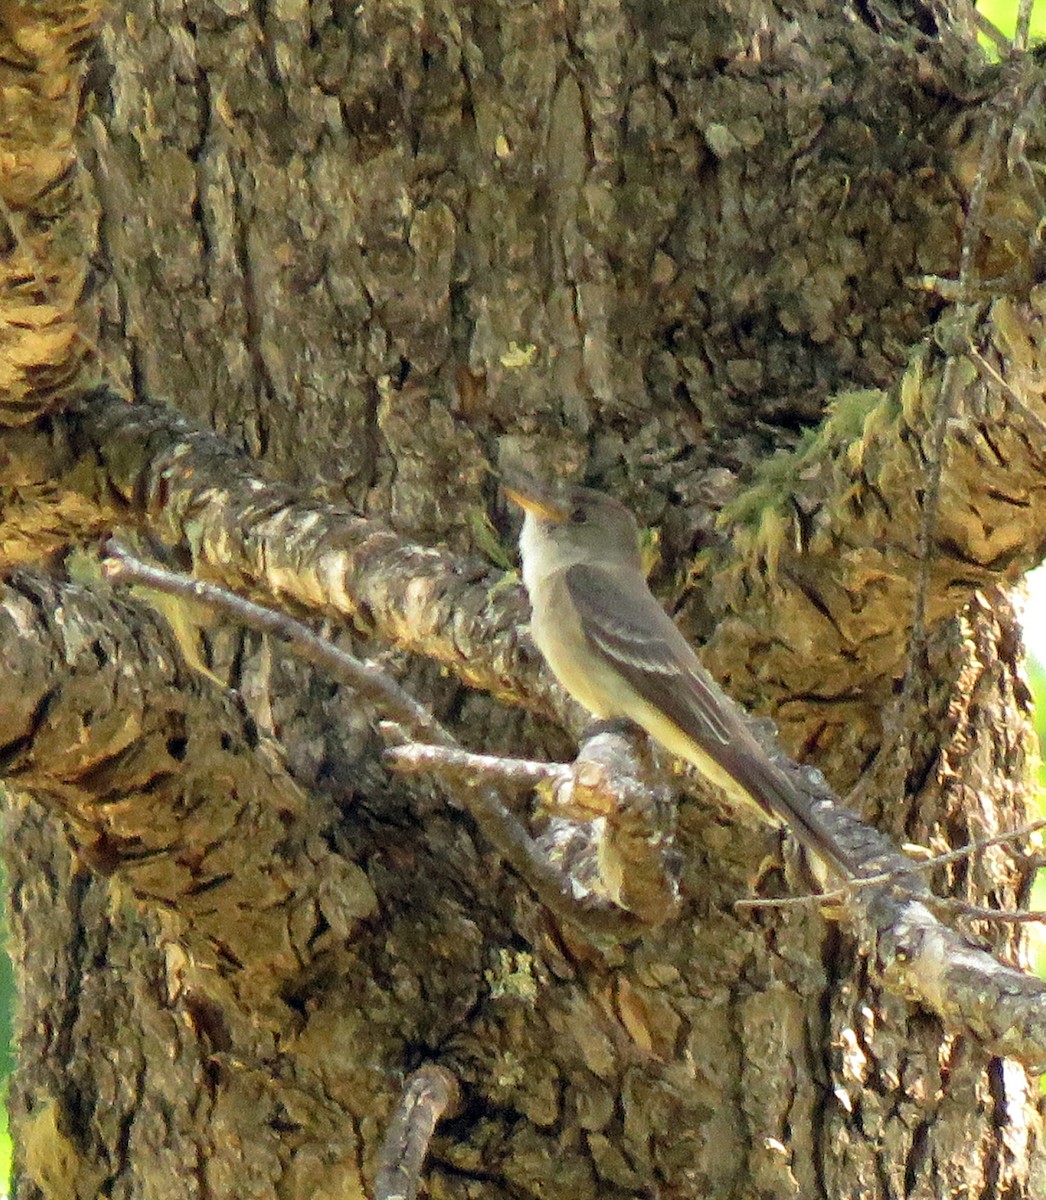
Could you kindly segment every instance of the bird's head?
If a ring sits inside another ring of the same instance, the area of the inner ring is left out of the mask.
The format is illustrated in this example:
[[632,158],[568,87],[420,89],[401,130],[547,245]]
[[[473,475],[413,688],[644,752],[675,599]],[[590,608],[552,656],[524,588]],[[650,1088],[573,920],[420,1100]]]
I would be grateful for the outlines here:
[[525,511],[525,522],[520,544],[525,566],[529,557],[536,552],[553,558],[556,566],[580,562],[603,565],[614,564],[638,566],[640,559],[637,524],[631,512],[616,499],[604,493],[576,485],[548,484],[531,479],[517,478],[503,488],[507,497]]

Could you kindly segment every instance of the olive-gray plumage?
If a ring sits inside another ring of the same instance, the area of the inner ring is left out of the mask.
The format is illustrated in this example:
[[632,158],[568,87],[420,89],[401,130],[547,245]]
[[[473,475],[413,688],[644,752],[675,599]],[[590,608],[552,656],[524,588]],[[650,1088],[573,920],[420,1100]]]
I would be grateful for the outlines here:
[[853,875],[854,865],[811,815],[810,806],[784,771],[774,763],[750,731],[740,708],[720,689],[648,588],[642,569],[636,521],[626,507],[610,496],[580,486],[556,490],[528,481],[505,490],[526,512],[520,542],[524,580],[532,605],[531,631],[537,646],[566,690],[597,718],[627,717],[735,798],[746,800],[785,822],[816,855],[843,876]]

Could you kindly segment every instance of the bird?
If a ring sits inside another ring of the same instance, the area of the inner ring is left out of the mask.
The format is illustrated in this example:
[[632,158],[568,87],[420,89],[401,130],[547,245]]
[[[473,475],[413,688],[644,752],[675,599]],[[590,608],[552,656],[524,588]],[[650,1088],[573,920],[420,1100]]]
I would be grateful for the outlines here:
[[846,880],[857,874],[857,865],[817,818],[810,799],[753,734],[746,712],[722,690],[650,590],[642,568],[637,521],[629,509],[612,496],[587,487],[552,485],[517,476],[504,485],[505,496],[525,512],[519,542],[523,580],[532,607],[531,636],[562,687],[596,719],[628,718],[671,753],[695,766],[699,773],[733,799],[753,804],[766,816],[785,823],[800,841],[827,867]]

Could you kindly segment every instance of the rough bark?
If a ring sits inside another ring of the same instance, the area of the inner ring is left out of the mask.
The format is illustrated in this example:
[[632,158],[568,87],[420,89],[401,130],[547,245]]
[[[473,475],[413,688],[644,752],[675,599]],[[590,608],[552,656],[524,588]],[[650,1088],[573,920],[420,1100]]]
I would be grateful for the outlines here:
[[[16,172],[0,171],[10,230],[2,264],[28,308],[8,329],[54,329],[7,352],[5,456],[0,542],[13,575],[1,597],[6,772],[14,944],[24,996],[14,1106],[22,1141],[19,1196],[364,1196],[374,1183],[382,1135],[412,1069],[435,1060],[462,1081],[462,1110],[438,1129],[425,1173],[430,1196],[508,1197],[1034,1195],[1040,1129],[1030,1076],[890,992],[847,934],[812,910],[737,912],[734,900],[803,886],[777,858],[777,835],[688,792],[679,799],[682,913],[631,946],[597,950],[551,917],[437,788],[388,778],[370,710],[267,643],[224,626],[169,634],[144,605],[113,598],[92,574],[61,583],[66,545],[116,525],[137,528],[191,569],[323,617],[391,666],[474,750],[566,754],[571,717],[519,631],[525,604],[498,564],[512,529],[487,468],[511,462],[594,480],[625,498],[661,536],[654,582],[735,696],[778,720],[790,752],[821,767],[895,838],[941,848],[1024,820],[1031,739],[1017,628],[1003,588],[1041,557],[1044,301],[1037,279],[1039,75],[987,67],[968,30],[942,6],[771,9],[752,4],[329,4],[113,6],[83,71],[93,12],[53,0],[1,24],[5,69],[40,113],[39,146],[69,147],[82,80],[81,173],[52,171],[21,193]],[[987,299],[910,286],[919,276],[959,276],[964,211],[1001,112],[1015,132],[990,158],[991,201],[972,234]],[[1025,900],[1032,863],[998,848],[938,874],[937,887],[1009,907]],[[984,931],[996,947],[1024,961],[1019,937]]]

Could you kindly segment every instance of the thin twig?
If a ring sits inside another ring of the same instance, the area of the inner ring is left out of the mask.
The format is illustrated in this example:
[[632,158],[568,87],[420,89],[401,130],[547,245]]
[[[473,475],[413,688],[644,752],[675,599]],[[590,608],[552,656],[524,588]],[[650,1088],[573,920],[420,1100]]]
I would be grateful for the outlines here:
[[1040,910],[1006,911],[975,905],[957,898],[932,896],[924,901],[933,911],[946,913],[950,916],[955,916],[969,919],[984,920],[1004,924],[1039,923],[1046,922],[1046,911]]
[[636,774],[637,762],[621,749],[622,739],[606,728],[587,737],[573,764],[536,762],[414,744],[396,746],[385,753],[392,769],[429,771],[453,777],[472,785],[487,780],[501,787],[551,785],[545,815],[551,819],[540,841],[550,860],[563,869],[581,894],[582,889],[612,900],[653,927],[664,923],[678,912],[680,900],[672,837],[675,824],[675,800],[667,789],[640,780]]
[[[924,873],[959,860],[964,860],[993,846],[1015,841],[1046,828],[1046,820],[1039,819],[1016,829],[978,839],[954,850],[919,861],[913,860],[909,868],[850,880],[827,892],[771,899],[746,898],[736,901],[734,907],[738,909],[753,909],[822,906],[845,901],[856,892],[869,887],[877,887],[900,881],[912,873]],[[993,914],[1004,920],[1030,920],[1035,918],[1027,914],[1001,914],[992,909],[973,910],[977,907],[962,901],[941,900],[942,904],[961,904],[968,915]],[[934,896],[922,895],[923,901],[929,905],[942,899]]]
[[166,594],[201,603],[256,631],[278,637],[287,643],[298,656],[318,667],[338,682],[353,689],[418,739],[450,747],[456,745],[455,739],[428,711],[376,664],[360,660],[340,649],[296,619],[243,598],[220,586],[161,568],[138,559],[119,543],[111,539],[104,549],[109,556],[102,565],[104,575],[113,582],[145,585]]
[[375,1200],[415,1200],[419,1188],[421,1172],[436,1125],[446,1116],[453,1116],[460,1104],[460,1088],[456,1077],[443,1067],[433,1064],[428,1064],[416,1070],[408,1079],[382,1145],[375,1184]]
[[1021,414],[1032,426],[1035,431],[1046,445],[1046,421],[1024,404],[1019,395],[1013,387],[978,349],[972,348],[968,353],[968,357],[980,374],[990,380],[1004,390],[1010,402],[1011,407]]
[[1028,837],[1046,827],[1046,819],[1037,819],[1017,828],[974,840],[950,851],[928,857],[921,862],[913,862],[912,870],[922,871],[931,870],[943,865],[948,865],[954,862],[968,859],[974,855],[994,846],[1010,843],[1024,837]]
[[1010,54],[1011,49],[1011,40],[992,22],[971,3],[967,7],[968,15],[977,31],[991,41],[1002,56]]
[[[626,807],[645,808],[650,804],[651,788],[619,771],[615,771],[581,756],[572,764],[521,759],[475,753],[462,749],[408,742],[391,746],[384,754],[389,768],[405,774],[429,772],[454,776],[470,783],[485,781],[533,788],[545,784],[560,788],[574,787],[584,792],[599,793],[612,799],[609,803],[611,809],[619,812]],[[595,815],[592,805],[585,805],[588,815]],[[598,811],[603,815],[611,815],[602,804]]]
[[568,783],[571,778],[571,768],[565,764],[506,758],[498,756],[478,754],[463,749],[412,742],[387,748],[384,756],[387,765],[393,770],[405,774],[434,772],[452,774],[472,782],[482,779],[502,781],[528,787],[535,787],[545,783]]
[[995,112],[991,118],[982,148],[977,171],[971,191],[960,251],[958,278],[960,286],[964,288],[973,283],[976,272],[975,258],[977,243],[983,229],[983,217],[992,178],[992,167],[1001,147],[1001,113]]
[[[908,653],[900,692],[891,723],[884,727],[884,742],[877,755],[878,760],[890,765],[901,780],[908,775],[913,752],[911,740],[905,731],[911,723],[906,717],[914,702],[916,682],[927,641],[927,616],[934,539],[939,513],[948,425],[952,411],[956,385],[958,360],[956,354],[947,354],[933,411],[917,540],[918,564]],[[977,172],[970,193],[966,220],[964,224],[957,279],[954,283],[957,313],[970,320],[974,309],[968,300],[975,281],[975,251],[982,228],[993,164],[1001,148],[1001,115],[997,110],[991,118],[981,149]],[[870,770],[864,774],[864,786],[869,788],[875,775]]]
[[1035,0],[1020,0],[1013,44],[1013,50],[1019,52],[1025,52],[1029,46],[1031,18]]

